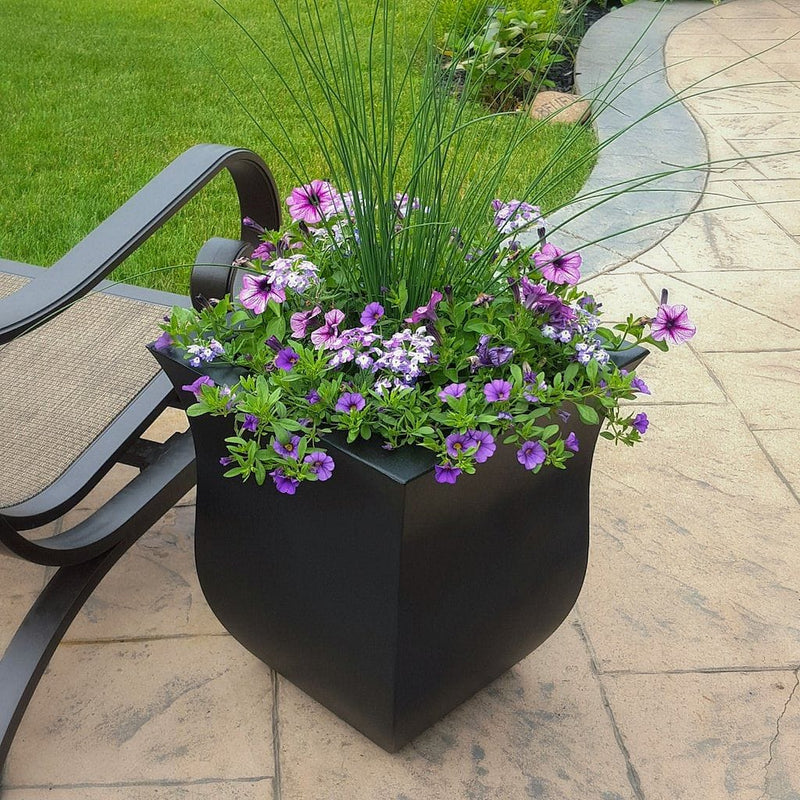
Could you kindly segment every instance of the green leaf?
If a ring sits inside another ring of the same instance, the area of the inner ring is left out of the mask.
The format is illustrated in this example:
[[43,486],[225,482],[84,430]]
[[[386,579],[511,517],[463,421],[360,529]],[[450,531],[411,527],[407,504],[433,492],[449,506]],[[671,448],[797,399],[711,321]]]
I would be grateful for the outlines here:
[[586,366],[586,372],[589,379],[592,383],[596,382],[597,376],[598,376],[599,366],[597,360],[591,359]]
[[567,387],[571,385],[579,371],[579,364],[576,362],[571,362],[567,367],[564,372],[564,382]]
[[582,421],[586,424],[595,424],[599,422],[599,416],[596,410],[590,406],[580,404],[576,404],[576,408]]

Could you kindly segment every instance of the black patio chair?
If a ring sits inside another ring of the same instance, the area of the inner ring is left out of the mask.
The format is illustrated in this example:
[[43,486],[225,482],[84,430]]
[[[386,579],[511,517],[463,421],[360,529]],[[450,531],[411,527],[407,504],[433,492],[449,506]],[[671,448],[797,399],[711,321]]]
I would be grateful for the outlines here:
[[[264,162],[250,150],[202,144],[187,150],[48,270],[0,258],[0,551],[22,560],[58,567],[9,642],[0,663],[0,771],[25,709],[59,641],[93,590],[126,550],[195,484],[194,450],[189,432],[176,434],[162,444],[143,439],[141,435],[168,405],[179,405],[171,385],[143,345],[158,334],[157,324],[169,306],[189,303],[186,297],[102,281],[106,276],[224,168],[232,175],[238,195],[241,219],[248,216],[268,230],[279,226],[280,212],[275,184]],[[41,538],[26,537],[23,533],[58,519],[75,506],[117,462],[134,466],[141,472],[88,519],[63,532]],[[198,262],[225,265],[250,252],[258,240],[254,229],[242,225],[240,240],[212,239],[201,249]],[[191,296],[220,297],[231,287],[235,269],[195,268]]]

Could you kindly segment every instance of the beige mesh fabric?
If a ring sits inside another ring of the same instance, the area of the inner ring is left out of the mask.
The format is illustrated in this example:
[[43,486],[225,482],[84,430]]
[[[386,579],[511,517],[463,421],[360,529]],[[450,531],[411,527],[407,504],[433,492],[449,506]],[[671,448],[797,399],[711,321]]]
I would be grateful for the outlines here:
[[6,273],[0,272],[0,298],[10,295],[26,283],[28,282],[28,279],[23,277]]
[[[0,349],[0,508],[10,506],[31,498],[52,483],[112,421],[138,392],[158,372],[158,365],[143,345],[159,336],[158,323],[165,312],[165,307],[99,293],[81,299],[64,312],[35,330]],[[0,275],[0,287],[5,286],[6,275]]]

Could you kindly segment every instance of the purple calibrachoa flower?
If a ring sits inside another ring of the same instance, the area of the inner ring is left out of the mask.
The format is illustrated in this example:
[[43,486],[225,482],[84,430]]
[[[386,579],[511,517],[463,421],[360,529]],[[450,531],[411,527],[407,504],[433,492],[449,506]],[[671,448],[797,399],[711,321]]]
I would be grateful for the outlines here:
[[224,456],[219,459],[220,466],[226,467],[233,463],[233,458],[229,456]]
[[308,224],[317,224],[330,214],[335,213],[339,195],[330,183],[317,179],[306,185],[293,189],[286,201],[292,219],[296,221],[302,221]]
[[646,414],[644,412],[640,412],[633,420],[632,425],[640,434],[644,434],[647,430],[649,426],[649,421]]
[[679,345],[691,339],[696,334],[696,327],[690,322],[686,306],[682,305],[672,305],[662,304],[658,308],[655,318],[652,322],[651,334],[653,339],[657,341],[667,340],[670,344]]
[[497,420],[508,421],[513,421],[513,417],[511,413],[504,411],[500,411],[502,412],[498,412],[496,416]]
[[257,232],[261,234],[265,233],[265,229],[258,223],[248,216],[245,216],[242,220],[243,225],[257,231]]
[[154,349],[159,350],[163,350],[170,346],[173,342],[173,340],[169,333],[165,331],[160,334],[153,344]]
[[293,331],[291,337],[301,339],[306,337],[307,329],[312,319],[321,314],[321,307],[315,306],[312,310],[294,313],[290,318],[290,326]]
[[463,396],[467,389],[467,385],[463,383],[451,383],[438,391],[437,396],[442,402],[446,402],[449,397],[457,399]]
[[580,279],[580,268],[582,261],[580,254],[576,253],[568,253],[548,243],[542,246],[541,251],[533,254],[532,258],[536,266],[547,280],[557,284],[577,284]]
[[319,481],[323,481],[327,480],[331,477],[335,464],[333,459],[326,453],[322,451],[313,451],[303,458],[304,463],[309,464],[311,470],[316,476]]
[[208,376],[203,375],[197,378],[193,383],[181,386],[182,390],[189,392],[194,394],[197,400],[201,400],[201,390],[202,386],[214,387],[215,385],[214,381]]
[[467,434],[469,447],[478,447],[473,456],[476,463],[483,463],[489,459],[494,453],[496,449],[496,445],[493,436],[488,431],[474,430],[469,430]]
[[335,410],[345,413],[349,413],[353,411],[360,411],[364,409],[366,403],[364,398],[359,392],[345,392],[340,397],[335,406]]
[[517,452],[517,459],[527,470],[531,470],[540,465],[546,460],[546,451],[540,442],[536,441],[525,441]]
[[650,395],[651,393],[650,389],[642,379],[638,377],[634,377],[631,382],[631,388],[635,391],[645,394]]
[[257,416],[247,413],[244,420],[242,424],[242,430],[251,432],[255,433],[257,430],[259,421]]
[[311,405],[316,404],[320,402],[321,398],[319,394],[315,389],[311,389],[305,396],[306,401]]
[[445,443],[447,452],[451,457],[456,458],[471,447],[470,438],[467,434],[455,432],[451,434],[445,439]]
[[278,439],[273,440],[272,444],[273,448],[277,454],[296,461],[298,454],[298,445],[300,441],[300,435],[294,435],[285,443],[280,442]]
[[488,367],[495,366],[502,366],[510,361],[514,353],[514,348],[509,346],[503,346],[489,347],[488,344],[491,339],[491,335],[485,334],[480,337],[478,345],[476,347],[476,357],[477,361],[473,360],[473,372],[480,366]]
[[578,438],[574,432],[570,432],[566,439],[564,441],[564,445],[566,449],[570,450],[575,453],[579,452],[579,442]]
[[295,478],[287,476],[282,469],[279,468],[268,473],[272,477],[278,492],[290,495],[294,495],[299,484],[299,480]]
[[370,328],[377,323],[380,318],[384,316],[385,310],[381,304],[377,302],[370,302],[365,308],[360,317],[361,324],[366,328]]
[[455,484],[457,479],[461,475],[461,470],[453,465],[446,461],[439,465],[435,465],[435,479],[438,483]]
[[509,399],[512,387],[510,382],[500,379],[496,379],[484,385],[484,394],[487,402],[503,402]]
[[277,354],[275,360],[275,366],[284,371],[289,372],[292,370],[301,357],[291,348],[287,347],[280,350]]
[[243,287],[239,294],[239,299],[243,306],[257,314],[262,314],[265,310],[269,301],[273,300],[278,303],[285,302],[285,290],[274,288],[266,275],[255,276],[247,274],[242,279]]

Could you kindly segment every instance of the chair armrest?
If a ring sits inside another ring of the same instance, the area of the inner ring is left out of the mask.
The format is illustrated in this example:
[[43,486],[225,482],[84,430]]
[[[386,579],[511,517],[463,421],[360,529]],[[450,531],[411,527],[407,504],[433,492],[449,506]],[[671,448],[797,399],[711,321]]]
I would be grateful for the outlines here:
[[[178,157],[44,273],[0,302],[0,344],[9,341],[26,330],[42,322],[91,290],[222,170],[227,169],[234,180],[240,204],[240,218],[250,217],[266,229],[277,229],[280,224],[280,208],[276,186],[267,166],[259,156],[249,150],[218,145],[204,144],[194,146]],[[258,234],[242,224],[241,238],[254,244],[258,243]]]

